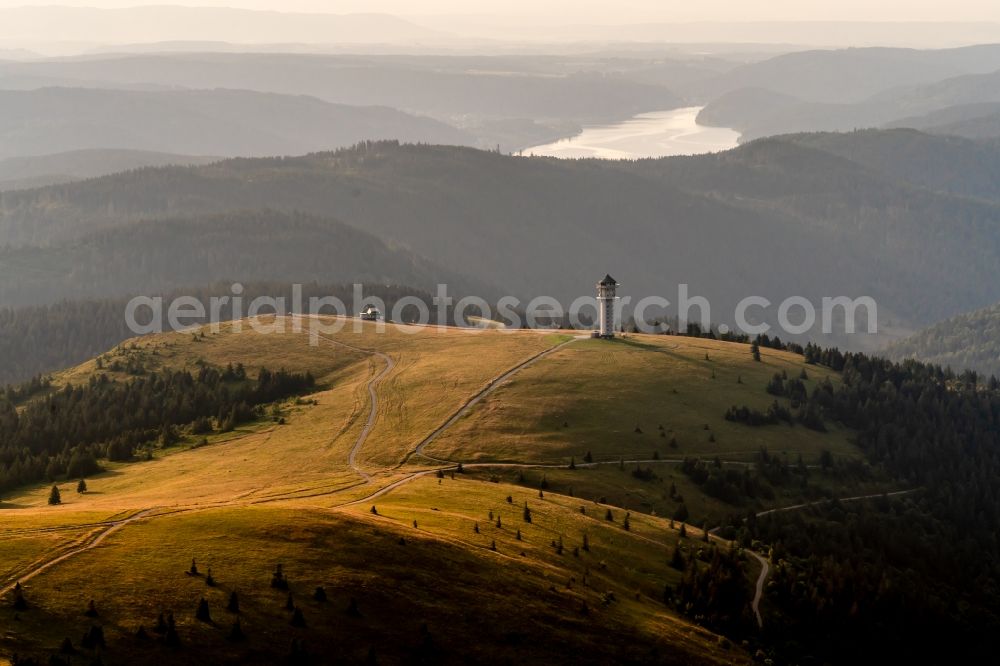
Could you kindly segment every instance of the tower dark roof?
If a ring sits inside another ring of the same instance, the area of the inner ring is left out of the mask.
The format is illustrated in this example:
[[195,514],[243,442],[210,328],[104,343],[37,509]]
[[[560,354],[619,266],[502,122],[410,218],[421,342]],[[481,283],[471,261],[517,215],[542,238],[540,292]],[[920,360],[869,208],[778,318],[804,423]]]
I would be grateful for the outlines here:
[[608,274],[597,284],[603,285],[614,286],[618,285],[617,281]]

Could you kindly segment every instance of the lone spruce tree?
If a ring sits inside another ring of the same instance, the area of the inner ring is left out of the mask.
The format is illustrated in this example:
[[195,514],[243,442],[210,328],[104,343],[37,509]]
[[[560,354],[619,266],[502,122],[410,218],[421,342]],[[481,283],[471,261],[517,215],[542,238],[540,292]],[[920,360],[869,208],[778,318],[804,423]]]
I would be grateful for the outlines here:
[[25,599],[23,589],[23,588],[18,580],[15,585],[13,592],[14,599],[13,602],[13,609],[19,611],[23,611],[28,609],[28,605]]
[[61,504],[61,494],[57,485],[53,485],[51,489],[50,494],[48,500],[48,505],[57,505]]
[[212,622],[208,603],[205,598],[201,598],[198,605],[195,615],[196,619],[208,623]]

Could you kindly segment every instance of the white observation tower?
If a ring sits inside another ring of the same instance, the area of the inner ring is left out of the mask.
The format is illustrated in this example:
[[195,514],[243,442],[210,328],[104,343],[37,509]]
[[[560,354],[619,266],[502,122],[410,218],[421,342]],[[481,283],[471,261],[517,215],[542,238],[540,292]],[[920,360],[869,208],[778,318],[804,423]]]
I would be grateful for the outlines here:
[[616,289],[619,284],[609,274],[596,284],[597,292],[599,326],[597,331],[594,331],[593,336],[603,338],[613,338],[615,333],[615,313]]

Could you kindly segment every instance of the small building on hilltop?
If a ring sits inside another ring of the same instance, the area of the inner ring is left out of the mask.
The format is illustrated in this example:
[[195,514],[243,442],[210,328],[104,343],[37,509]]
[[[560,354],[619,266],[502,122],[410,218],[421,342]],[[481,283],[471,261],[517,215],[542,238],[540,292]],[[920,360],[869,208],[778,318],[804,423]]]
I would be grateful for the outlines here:
[[381,318],[381,314],[379,310],[372,305],[368,305],[364,310],[362,310],[359,316],[361,320],[368,321],[375,321]]

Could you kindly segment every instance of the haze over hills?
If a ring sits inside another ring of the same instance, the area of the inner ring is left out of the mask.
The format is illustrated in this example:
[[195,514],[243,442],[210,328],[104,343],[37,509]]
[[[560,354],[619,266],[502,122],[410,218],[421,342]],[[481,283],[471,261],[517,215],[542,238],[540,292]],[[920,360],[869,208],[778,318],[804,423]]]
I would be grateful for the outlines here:
[[17,60],[27,60],[38,59],[42,57],[40,54],[24,49],[20,49],[0,48],[0,61]]
[[[439,119],[484,139],[481,145],[495,147],[499,142],[507,152],[575,133],[581,124],[625,119],[641,112],[677,108],[686,103],[662,83],[663,70],[655,83],[629,79],[615,57],[561,57],[331,56],[283,54],[203,54],[118,55],[24,63],[0,63],[0,88],[27,90],[50,86],[157,90],[180,88],[206,90],[219,88],[256,90],[291,95],[309,95],[332,103],[359,106],[384,106]],[[680,60],[666,82],[701,75],[695,66]],[[648,68],[650,57],[626,61],[626,69]],[[407,138],[382,134],[360,138]],[[715,61],[712,72],[727,65]],[[455,138],[451,143],[467,143]]]
[[1000,103],[990,103],[986,102],[952,106],[920,116],[908,117],[888,124],[887,127],[907,127],[930,133],[979,139],[992,139],[1000,137]]
[[448,283],[461,292],[497,293],[478,279],[463,277],[406,250],[394,247],[362,231],[332,220],[261,210],[183,219],[160,219],[150,223],[119,226],[111,230],[95,231],[68,243],[48,248],[0,249],[0,304],[16,306],[83,298],[114,297],[175,290],[180,287],[206,285],[224,280],[304,282],[327,281],[417,285],[429,290],[439,282]]
[[893,179],[928,189],[1000,202],[1000,139],[978,141],[954,136],[937,136],[909,129],[891,130],[864,130],[847,133],[814,133],[783,136],[782,139],[837,155]]
[[0,8],[0,39],[5,43],[55,48],[61,43],[79,44],[85,49],[100,45],[171,41],[225,41],[247,43],[291,43],[300,42],[326,44],[340,43],[363,44],[410,43],[432,40],[437,42],[448,41],[447,35],[391,15],[375,13],[361,14],[297,13],[270,11],[255,11],[233,8],[162,5],[114,8],[52,6],[29,6]]
[[16,157],[0,160],[0,190],[25,189],[86,179],[149,166],[184,165],[206,164],[218,158],[207,156],[179,155],[136,150],[121,150],[91,149],[28,157]]
[[908,49],[880,47],[797,51],[735,68],[703,82],[697,87],[701,98],[711,98],[746,88],[762,88],[807,102],[846,104],[862,102],[875,95],[891,89],[916,86],[968,74],[988,74],[1000,69],[1000,43],[949,49]]
[[[701,20],[678,17],[675,7],[660,7],[675,16],[646,22],[607,20],[600,23],[588,23],[563,17],[545,22],[482,14],[453,16],[405,14],[403,16],[421,24],[454,34],[473,35],[488,38],[500,43],[516,43],[578,44],[580,48],[613,42],[623,45],[664,43],[681,47],[726,49],[753,48],[758,50],[789,51],[815,47],[834,48],[857,47],[946,48],[1000,41],[1000,23],[988,21],[792,20],[785,16],[778,20],[762,20],[762,8],[743,3],[751,15],[739,20],[732,16]],[[738,10],[731,9],[727,14],[736,14]],[[489,48],[488,43],[479,48]]]
[[950,368],[957,372],[968,370],[975,371],[985,376],[1000,376],[1000,305],[994,305],[971,312],[961,314],[926,328],[911,336],[893,343],[885,351],[885,357],[899,361],[914,359]]
[[703,123],[736,128],[748,139],[791,132],[844,130],[891,125],[913,126],[931,131],[986,136],[992,131],[988,118],[997,103],[995,73],[1000,70],[1000,46],[988,44],[942,50],[886,48],[811,50],[764,57],[735,53],[692,53],[652,47],[635,51],[553,55],[338,55],[263,53],[180,53],[118,54],[0,63],[0,89],[32,90],[44,87],[74,87],[160,91],[167,89],[248,89],[290,95],[307,95],[337,104],[385,106],[438,119],[473,136],[448,142],[496,146],[508,152],[573,134],[582,126],[623,120],[642,112],[661,111],[691,104],[708,104],[698,117]]
[[241,156],[298,154],[320,146],[335,148],[374,138],[399,138],[410,141],[469,144],[475,140],[457,129],[431,119],[416,117],[388,108],[335,105],[313,98],[233,90],[165,91],[133,91],[62,88],[46,88],[32,91],[0,91],[0,158],[88,149],[109,148],[208,155]]
[[[722,95],[706,105],[698,117],[706,124],[734,127],[742,132],[744,140],[779,134],[809,131],[847,131],[858,128],[910,126],[942,132],[963,134],[960,127],[948,127],[948,121],[936,120],[943,114],[958,115],[961,120],[975,120],[981,110],[983,117],[996,112],[992,106],[1000,101],[1000,68],[994,61],[999,50],[994,47],[983,48],[987,56],[982,61],[990,70],[986,73],[970,73],[908,86],[891,87],[856,101],[822,101],[830,96],[817,93],[817,99],[808,99],[810,91],[816,95],[815,86],[804,86],[800,93],[788,92],[796,87],[771,84],[782,89],[776,91],[763,86],[752,92],[737,90]],[[829,91],[838,90],[837,80],[822,80],[830,86]],[[844,100],[850,100],[852,87],[846,84]],[[983,137],[981,129],[970,136]]]
[[[43,87],[93,88],[179,92],[175,89],[213,90],[217,88],[256,90],[295,96],[307,95],[340,105],[389,107],[418,115],[433,117],[460,130],[433,140],[429,134],[420,140],[495,148],[510,152],[575,134],[583,124],[622,120],[641,112],[676,108],[686,102],[662,84],[687,80],[734,65],[717,57],[704,69],[699,58],[670,59],[668,68],[650,55],[624,60],[610,56],[555,57],[551,56],[333,56],[278,54],[160,54],[152,55],[117,55],[23,63],[0,63],[0,89],[33,90]],[[405,128],[381,127],[357,139],[405,138]],[[311,147],[297,152],[308,152],[327,142],[318,136]],[[642,71],[634,80],[621,71]]]
[[[0,198],[0,233],[9,245],[42,247],[22,251],[38,265],[58,265],[61,252],[98,230],[159,220],[267,208],[336,217],[357,229],[425,257],[439,267],[523,297],[544,293],[569,301],[590,291],[579,275],[601,274],[609,264],[619,266],[618,276],[635,296],[658,294],[675,303],[679,282],[711,300],[715,322],[729,323],[737,301],[748,295],[765,295],[775,303],[789,295],[875,297],[882,329],[919,327],[1000,299],[1000,287],[980,277],[1000,260],[997,231],[1000,215],[991,178],[979,166],[985,159],[996,165],[996,146],[894,131],[874,134],[769,139],[718,155],[618,163],[519,158],[454,147],[368,144],[347,150],[286,159],[232,160],[203,167],[150,169],[37,190],[4,193]],[[935,155],[934,179],[922,172],[914,155]],[[853,147],[866,142],[883,146],[881,161]],[[946,168],[976,177],[941,178]],[[31,288],[25,283],[7,293],[17,303],[16,291]],[[616,227],[612,237],[605,232],[610,219]]]
[[[603,85],[618,85],[617,95],[637,96],[642,91],[634,82],[651,83],[672,90],[691,101],[702,103],[744,88],[761,88],[809,102],[852,104],[896,88],[920,86],[970,74],[988,74],[1000,69],[1000,45],[991,44],[940,50],[884,48],[812,50],[762,57],[739,54],[687,53],[651,47],[644,51],[553,56],[526,55],[482,56],[394,56],[196,53],[182,54],[110,55],[0,64],[0,85],[7,87],[22,85],[160,86],[249,88],[281,93],[313,95],[334,102],[354,104],[380,104],[429,113],[457,114],[483,111],[486,101],[475,96],[485,93],[491,95],[488,102],[527,105],[548,97],[531,85],[540,75],[564,95],[573,93],[572,81],[588,81],[594,87],[602,84],[596,73],[607,79]],[[564,117],[598,117],[608,100],[589,107],[596,99],[567,98],[558,108]],[[505,99],[505,93],[526,85],[520,99]],[[545,106],[534,109],[545,116]]]
[[702,45],[751,44],[760,49],[812,45],[828,47],[896,46],[901,47],[938,48],[995,41],[1000,37],[1000,23],[984,21],[763,20],[758,11],[743,20],[697,20],[670,12],[640,23],[624,13],[589,22],[580,11],[556,13],[547,20],[512,16],[506,11],[435,12],[423,6],[394,7],[395,14],[373,12],[370,5],[353,5],[354,13],[316,13],[241,9],[233,7],[154,6],[103,8],[73,6],[11,7],[0,10],[1,40],[14,45],[53,54],[76,54],[107,47],[135,47],[158,42],[228,42],[239,45],[272,44],[329,49],[359,48],[488,51],[547,48],[567,48],[581,51],[611,44],[627,45],[652,43]]

